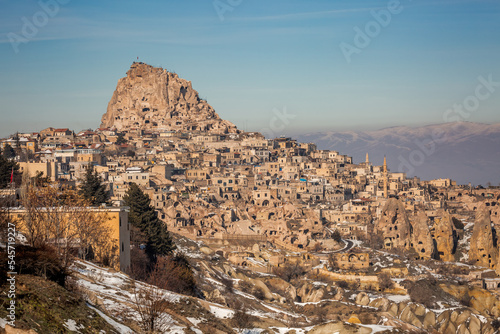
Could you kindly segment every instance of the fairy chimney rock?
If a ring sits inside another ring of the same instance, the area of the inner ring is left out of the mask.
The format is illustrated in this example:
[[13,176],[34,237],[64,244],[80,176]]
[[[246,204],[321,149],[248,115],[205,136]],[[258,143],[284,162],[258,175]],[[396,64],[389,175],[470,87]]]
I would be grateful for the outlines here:
[[386,203],[384,207],[380,218],[376,226],[377,232],[382,234],[384,241],[384,248],[410,248],[410,223],[403,203],[391,197]]
[[497,265],[497,251],[494,245],[492,228],[489,210],[484,205],[478,208],[472,236],[470,240],[469,259],[476,265],[496,269]]
[[438,254],[438,258],[443,261],[455,261],[454,254],[456,250],[456,242],[457,242],[455,229],[452,216],[447,212],[443,210],[439,214],[440,218],[435,224],[433,228],[434,234],[434,238],[436,242],[436,246]]
[[411,245],[414,249],[418,255],[419,259],[429,259],[433,257],[435,253],[435,248],[434,243],[429,227],[429,219],[424,211],[419,211],[417,215],[413,217],[412,224],[412,228]]

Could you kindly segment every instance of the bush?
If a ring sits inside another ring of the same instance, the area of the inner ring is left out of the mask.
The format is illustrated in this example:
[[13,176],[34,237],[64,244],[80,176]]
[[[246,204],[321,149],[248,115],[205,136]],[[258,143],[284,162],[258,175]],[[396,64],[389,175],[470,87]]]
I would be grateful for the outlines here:
[[337,230],[335,230],[332,235],[332,237],[336,242],[340,242],[342,239],[340,232]]
[[438,283],[435,278],[431,277],[430,278],[424,279],[414,282],[404,281],[405,285],[407,288],[410,297],[412,301],[418,303],[422,304],[428,308],[434,308],[435,304],[436,297],[444,293],[439,287]]
[[298,278],[302,276],[306,273],[305,269],[301,266],[299,264],[295,263],[296,264],[285,264],[285,265],[281,267],[277,267],[273,268],[273,272],[274,274],[287,282],[289,282],[294,279]]
[[221,278],[221,282],[225,287],[225,291],[229,293],[233,293],[234,283],[232,279],[224,277]]
[[336,285],[339,287],[343,289],[348,289],[349,287],[349,283],[347,281],[341,280],[339,281],[338,282],[337,280]]
[[391,279],[390,275],[387,273],[382,273],[378,275],[378,278],[379,288],[382,290],[392,289],[394,287],[394,283]]
[[56,249],[50,246],[46,245],[39,248],[36,248],[28,246],[18,245],[16,248],[16,270],[18,274],[27,274],[42,277],[63,286],[65,285],[66,278],[69,274],[68,269],[63,263],[63,261],[57,253]]
[[240,309],[235,312],[232,318],[232,322],[234,327],[242,329],[245,328],[252,328],[253,326],[253,322],[256,318],[249,314],[243,309]]
[[131,258],[131,262],[129,267],[126,272],[135,280],[144,281],[148,279],[150,271],[152,266],[149,258],[144,251],[137,247],[133,247],[130,252]]
[[147,283],[175,292],[193,296],[197,295],[196,281],[192,270],[188,260],[183,254],[178,254],[180,255],[159,258],[154,268],[146,281]]

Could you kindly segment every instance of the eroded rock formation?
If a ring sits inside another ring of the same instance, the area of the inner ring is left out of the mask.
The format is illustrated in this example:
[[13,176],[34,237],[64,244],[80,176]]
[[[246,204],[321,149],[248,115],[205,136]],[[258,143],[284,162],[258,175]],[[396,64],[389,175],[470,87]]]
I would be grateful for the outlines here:
[[380,218],[376,226],[377,232],[382,234],[384,239],[384,248],[410,248],[410,223],[403,203],[391,197],[386,203]]
[[434,228],[434,238],[436,242],[436,246],[438,254],[438,258],[443,261],[454,261],[454,254],[456,249],[457,237],[452,217],[449,213],[443,210],[439,214],[441,217],[438,222],[435,223]]
[[209,104],[200,98],[196,90],[192,89],[191,82],[180,78],[174,73],[142,63],[133,63],[126,77],[119,80],[115,91],[108,105],[107,112],[103,115],[101,127],[115,128],[120,131],[133,128],[142,129],[156,129],[186,131],[209,131],[220,134],[237,132],[236,126],[230,122],[220,118]]
[[412,228],[411,245],[417,253],[420,259],[429,259],[433,257],[435,253],[435,248],[432,236],[429,229],[429,220],[425,212],[421,211],[414,218],[412,222]]
[[489,211],[483,206],[478,209],[471,239],[470,240],[469,259],[476,265],[495,269],[497,265],[497,251],[494,243],[490,215]]

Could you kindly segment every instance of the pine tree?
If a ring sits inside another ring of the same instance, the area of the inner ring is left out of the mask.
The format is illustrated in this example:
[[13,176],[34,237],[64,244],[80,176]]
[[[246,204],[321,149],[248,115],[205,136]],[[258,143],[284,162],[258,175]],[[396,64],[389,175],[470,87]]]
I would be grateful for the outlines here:
[[103,203],[107,203],[109,199],[109,193],[106,189],[106,187],[103,183],[101,177],[98,175],[96,170],[90,165],[86,167],[86,173],[84,177],[80,186],[79,193],[88,201],[94,206],[97,206]]
[[16,157],[16,153],[15,151],[10,144],[6,144],[5,146],[2,154],[4,158],[8,159],[12,159],[12,158]]
[[157,257],[167,255],[171,253],[175,247],[170,235],[165,224],[159,219],[153,206],[151,206],[149,196],[142,191],[135,182],[131,184],[124,198],[125,204],[130,207],[129,218],[129,222],[140,231],[144,235],[146,246],[146,253],[152,262],[156,262]]

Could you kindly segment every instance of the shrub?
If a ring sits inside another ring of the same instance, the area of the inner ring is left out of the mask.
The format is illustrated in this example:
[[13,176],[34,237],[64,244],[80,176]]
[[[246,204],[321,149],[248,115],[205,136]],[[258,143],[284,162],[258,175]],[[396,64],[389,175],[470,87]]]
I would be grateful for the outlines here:
[[234,327],[242,329],[245,328],[252,328],[253,326],[253,321],[256,318],[247,313],[245,309],[243,308],[241,309],[236,311],[233,316],[232,318],[232,322]]
[[394,283],[391,279],[390,275],[387,273],[382,273],[378,275],[378,278],[379,288],[383,290],[391,289],[394,287]]
[[234,283],[232,279],[224,277],[221,278],[221,282],[225,287],[225,291],[229,293],[233,293]]
[[343,289],[348,289],[349,287],[349,283],[347,281],[341,280],[339,281],[338,282],[337,280],[336,285],[339,287]]
[[433,277],[424,279],[414,282],[405,281],[405,285],[408,285],[407,289],[410,297],[413,302],[419,303],[429,308],[433,308],[435,305],[436,296],[441,294],[441,290],[438,285],[437,281]]
[[192,270],[188,260],[183,254],[178,254],[180,255],[159,258],[154,268],[146,281],[147,283],[152,284],[161,288],[180,293],[195,296],[197,291],[196,286],[196,281]]
[[337,230],[335,230],[332,235],[332,237],[336,242],[340,242],[342,239],[340,232]]
[[28,246],[18,245],[16,248],[16,270],[18,274],[27,274],[41,277],[53,281],[62,286],[65,285],[66,278],[69,274],[68,269],[64,264],[62,259],[57,253],[56,249],[48,245],[37,248]]
[[301,266],[299,264],[295,263],[296,264],[285,264],[285,265],[281,267],[277,267],[273,268],[273,273],[287,282],[289,282],[294,279],[302,276],[306,273],[305,269]]

